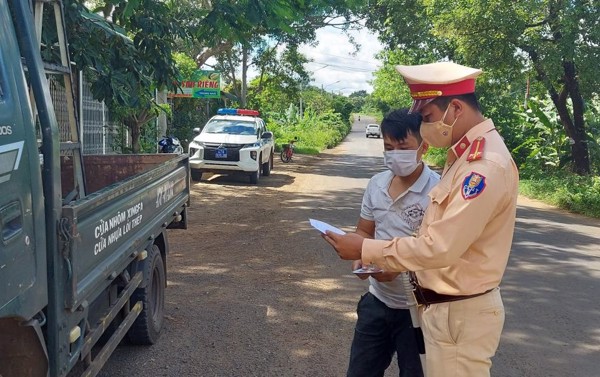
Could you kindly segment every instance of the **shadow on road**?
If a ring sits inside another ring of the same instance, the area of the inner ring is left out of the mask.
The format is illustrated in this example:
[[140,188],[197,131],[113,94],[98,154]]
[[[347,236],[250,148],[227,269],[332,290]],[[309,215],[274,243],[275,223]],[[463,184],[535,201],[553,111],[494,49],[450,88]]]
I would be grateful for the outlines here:
[[600,234],[597,221],[556,211],[520,206],[511,256],[502,286],[507,315],[504,334],[496,361],[497,376],[582,376],[597,375],[597,357],[600,353],[600,330],[597,325],[600,314],[600,304],[598,297],[600,270]]

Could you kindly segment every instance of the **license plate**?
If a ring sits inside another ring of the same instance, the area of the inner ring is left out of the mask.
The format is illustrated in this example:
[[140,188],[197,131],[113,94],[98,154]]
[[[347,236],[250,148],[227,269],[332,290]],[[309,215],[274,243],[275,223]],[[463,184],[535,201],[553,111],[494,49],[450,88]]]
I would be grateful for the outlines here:
[[220,149],[216,149],[215,154],[215,158],[227,158],[227,149],[223,148],[218,148]]

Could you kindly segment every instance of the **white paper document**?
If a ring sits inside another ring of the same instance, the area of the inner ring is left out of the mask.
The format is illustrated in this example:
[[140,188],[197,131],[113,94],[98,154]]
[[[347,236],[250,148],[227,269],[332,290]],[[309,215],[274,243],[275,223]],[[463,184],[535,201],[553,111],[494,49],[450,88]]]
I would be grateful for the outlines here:
[[337,234],[343,235],[346,234],[344,231],[329,224],[315,219],[309,219],[311,225],[318,230],[324,234],[325,234],[327,230],[331,231]]

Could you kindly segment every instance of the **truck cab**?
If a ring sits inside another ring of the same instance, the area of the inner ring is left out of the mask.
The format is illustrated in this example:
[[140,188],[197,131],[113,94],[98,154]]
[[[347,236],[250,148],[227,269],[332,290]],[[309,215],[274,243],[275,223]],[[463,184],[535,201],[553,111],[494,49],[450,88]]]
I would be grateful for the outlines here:
[[200,181],[203,173],[208,172],[223,174],[239,173],[248,175],[251,183],[256,184],[261,175],[269,176],[273,165],[274,146],[273,133],[267,130],[265,123],[259,116],[259,112],[255,110],[222,108],[218,110],[217,115],[211,118],[201,130],[195,129],[196,135],[189,147],[190,165],[192,179]]

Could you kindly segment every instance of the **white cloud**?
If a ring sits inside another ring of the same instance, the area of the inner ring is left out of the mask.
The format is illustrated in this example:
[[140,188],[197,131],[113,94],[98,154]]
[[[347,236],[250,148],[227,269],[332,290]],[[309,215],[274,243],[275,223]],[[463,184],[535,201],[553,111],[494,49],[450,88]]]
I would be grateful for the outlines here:
[[[381,64],[374,56],[384,48],[378,40],[377,35],[365,28],[361,30],[351,30],[347,32],[359,46],[358,52],[354,45],[350,43],[349,36],[342,31],[333,27],[325,27],[316,31],[317,46],[302,45],[299,51],[312,61],[304,66],[312,75],[312,85],[337,94],[348,95],[356,91],[365,90],[370,93],[373,89],[369,81],[373,79],[372,74],[380,68]],[[250,66],[247,77],[252,78],[256,77],[257,73],[254,66]],[[216,62],[216,58],[210,58],[205,69],[210,69]],[[279,46],[281,51],[285,46]]]
[[375,34],[365,28],[359,31],[352,31],[348,32],[360,46],[359,51],[355,53],[355,48],[350,42],[348,36],[338,29],[331,27],[327,27],[317,30],[317,46],[303,45],[300,50],[303,54],[313,61],[305,66],[312,73],[313,81],[312,85],[323,88],[328,91],[348,95],[355,91],[364,90],[372,93],[372,86],[367,82],[373,79],[372,73],[379,68],[381,63],[374,57],[382,48]]

